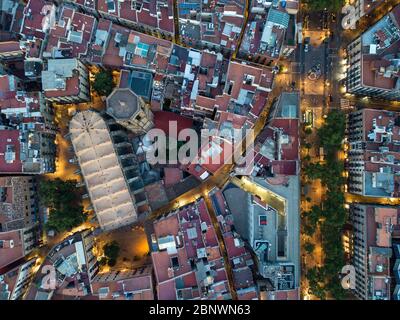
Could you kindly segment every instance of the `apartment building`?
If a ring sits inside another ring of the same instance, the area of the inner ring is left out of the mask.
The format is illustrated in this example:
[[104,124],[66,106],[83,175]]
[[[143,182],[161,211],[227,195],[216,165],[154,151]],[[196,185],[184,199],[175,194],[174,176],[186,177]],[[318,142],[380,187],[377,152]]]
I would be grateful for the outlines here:
[[391,283],[393,274],[391,267],[393,259],[395,259],[393,251],[393,239],[400,237],[400,226],[399,222],[400,214],[400,210],[395,207],[388,207],[376,205],[350,204],[350,217],[353,227],[353,243],[352,264],[355,268],[356,274],[355,288],[354,292],[357,297],[364,300],[391,300],[391,294],[393,290]]
[[349,146],[347,168],[349,175],[348,184],[349,192],[372,197],[387,198],[392,198],[399,197],[400,179],[400,114],[396,112],[372,109],[361,109],[361,110],[353,112],[348,115],[348,142]]
[[400,45],[400,4],[355,40],[347,46],[347,61],[348,67],[347,71],[346,84],[347,92],[353,94],[360,96],[366,96],[388,100],[400,100],[400,84],[399,75],[400,67],[398,62]]

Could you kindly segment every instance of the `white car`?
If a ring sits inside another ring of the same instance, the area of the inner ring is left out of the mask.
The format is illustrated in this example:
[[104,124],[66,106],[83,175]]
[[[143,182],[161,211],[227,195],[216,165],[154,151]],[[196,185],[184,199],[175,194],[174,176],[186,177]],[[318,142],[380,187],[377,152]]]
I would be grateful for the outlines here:
[[306,44],[304,46],[304,52],[306,52],[306,54],[309,50],[309,46],[310,45]]

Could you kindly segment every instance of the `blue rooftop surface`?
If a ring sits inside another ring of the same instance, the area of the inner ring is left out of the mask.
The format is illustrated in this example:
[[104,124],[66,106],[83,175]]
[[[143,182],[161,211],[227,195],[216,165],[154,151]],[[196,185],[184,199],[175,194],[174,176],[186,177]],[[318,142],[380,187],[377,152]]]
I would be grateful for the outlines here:
[[276,10],[276,9],[271,8],[268,13],[267,20],[276,24],[283,26],[284,28],[288,28],[290,17],[288,13]]
[[151,73],[147,72],[137,71],[133,71],[130,76],[130,87],[134,93],[135,93],[143,98],[147,101],[149,101],[151,96],[151,90],[153,81],[153,77]]

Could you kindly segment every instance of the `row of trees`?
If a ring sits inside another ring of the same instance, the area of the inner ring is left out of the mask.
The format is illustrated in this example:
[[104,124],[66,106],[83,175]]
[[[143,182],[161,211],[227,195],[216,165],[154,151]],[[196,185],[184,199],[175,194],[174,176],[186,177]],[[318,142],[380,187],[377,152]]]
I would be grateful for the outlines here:
[[310,10],[315,11],[321,11],[326,9],[327,10],[333,12],[337,12],[342,8],[344,4],[344,0],[305,0],[305,2]]
[[54,230],[57,232],[62,232],[70,230],[84,222],[86,219],[81,201],[81,196],[76,188],[77,180],[70,180],[64,181],[58,178],[52,180],[42,180],[39,186],[39,194],[42,204],[49,208],[49,218],[45,226],[47,230]]
[[[304,232],[311,237],[319,226],[322,237],[322,245],[324,253],[324,263],[322,267],[315,267],[309,270],[307,276],[309,283],[311,292],[316,296],[322,299],[326,298],[326,292],[329,292],[335,299],[339,299],[343,298],[345,292],[341,286],[340,279],[340,271],[345,264],[343,247],[342,242],[342,230],[347,218],[347,214],[344,204],[343,184],[344,184],[343,172],[344,166],[343,162],[339,160],[337,154],[342,148],[342,144],[345,133],[345,115],[340,111],[336,110],[332,110],[327,116],[325,123],[317,132],[320,144],[326,153],[326,159],[325,163],[309,163],[305,169],[305,173],[308,179],[320,179],[322,184],[326,189],[326,196],[320,206],[314,206],[307,212],[303,212],[304,226]],[[310,245],[307,250],[311,250]]]

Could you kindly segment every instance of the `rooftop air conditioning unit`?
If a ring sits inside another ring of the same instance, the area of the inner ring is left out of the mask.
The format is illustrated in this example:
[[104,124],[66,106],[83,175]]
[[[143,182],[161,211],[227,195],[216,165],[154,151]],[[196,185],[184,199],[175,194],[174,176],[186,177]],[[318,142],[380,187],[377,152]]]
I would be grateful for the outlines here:
[[0,240],[0,248],[8,249],[9,247],[10,249],[14,248],[14,240]]

